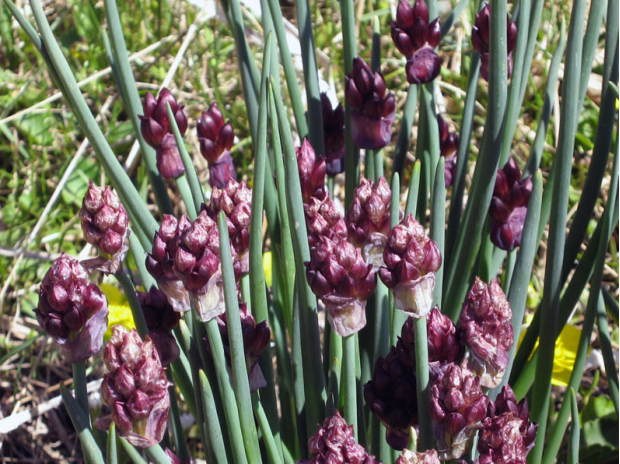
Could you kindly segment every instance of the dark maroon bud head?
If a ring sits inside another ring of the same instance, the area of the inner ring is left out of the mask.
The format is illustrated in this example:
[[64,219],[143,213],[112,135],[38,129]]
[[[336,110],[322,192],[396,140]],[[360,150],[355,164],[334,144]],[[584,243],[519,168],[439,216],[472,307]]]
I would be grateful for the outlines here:
[[417,50],[408,60],[406,66],[406,72],[407,80],[409,83],[418,85],[427,83],[433,80],[439,75],[441,67],[441,60],[435,51],[428,45]]
[[157,105],[157,101],[156,99],[151,92],[147,92],[147,93],[143,101],[143,107],[144,117],[149,118],[151,118],[155,109]]
[[237,176],[232,156],[228,151],[220,157],[216,163],[209,163],[209,182],[212,187],[216,187],[223,188],[229,180],[236,180]]

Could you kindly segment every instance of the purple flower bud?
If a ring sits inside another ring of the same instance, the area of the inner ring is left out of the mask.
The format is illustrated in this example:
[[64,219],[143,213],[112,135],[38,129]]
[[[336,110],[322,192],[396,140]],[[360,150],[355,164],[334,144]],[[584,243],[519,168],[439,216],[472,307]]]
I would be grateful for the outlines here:
[[345,138],[344,117],[344,109],[340,103],[334,108],[329,98],[326,93],[321,93],[321,101],[323,118],[324,138],[326,160],[326,172],[328,176],[334,176],[344,171]]
[[400,0],[397,9],[396,21],[391,24],[391,33],[393,41],[400,52],[407,58],[406,73],[408,82],[414,84],[423,84],[433,80],[440,74],[441,60],[434,50],[437,46],[441,37],[441,28],[437,18],[429,24],[429,17],[428,6],[424,0],[416,0],[413,8],[407,0]]
[[490,400],[488,411],[488,417],[500,416],[509,413],[520,419],[522,423],[520,430],[526,454],[534,445],[538,425],[530,421],[529,409],[527,399],[523,399],[517,403],[515,395],[513,391],[509,385],[505,385],[494,402]]
[[459,366],[451,362],[432,371],[431,403],[430,407],[432,419],[435,423],[435,434],[438,440],[441,460],[458,459],[471,448],[471,442],[480,423],[486,416],[488,401],[488,397],[483,394],[480,385],[480,378],[467,368],[465,364]]
[[413,351],[408,350],[400,341],[396,346],[392,346],[386,358],[381,357],[376,361],[371,381],[364,385],[364,398],[370,410],[387,428],[386,440],[391,447],[398,450],[405,448],[409,439],[409,429],[418,424],[415,367]]
[[39,291],[39,302],[38,307],[35,311],[39,324],[49,335],[53,337],[61,353],[69,363],[73,363],[86,360],[101,349],[103,342],[103,336],[107,328],[108,307],[106,298],[96,284],[90,282],[88,273],[80,263],[63,253],[54,263],[45,275]]
[[[248,309],[246,303],[240,304],[240,315],[246,364],[248,375],[250,388],[252,393],[266,386],[267,384],[261,369],[258,363],[259,358],[269,344],[271,334],[266,320],[258,324]],[[218,324],[224,347],[228,367],[231,368],[231,351],[227,325],[227,317],[225,313],[217,317]],[[207,342],[207,348],[210,352],[210,346]]]
[[323,235],[319,235],[315,246],[311,248],[311,261],[305,263],[308,282],[313,291],[324,302],[328,315],[328,319],[333,329],[338,335],[347,336],[355,333],[364,327],[366,323],[365,308],[367,298],[373,293],[376,286],[376,275],[372,266],[365,263],[358,248],[346,241],[335,242]]
[[531,176],[521,180],[520,172],[513,158],[510,158],[504,167],[498,170],[492,202],[490,207],[491,223],[491,229],[490,234],[492,242],[501,249],[509,251],[520,245],[525,219],[533,185]]
[[416,452],[406,449],[404,449],[402,453],[395,462],[395,464],[440,464],[438,454],[436,450],[432,450],[426,451],[422,453]]
[[512,346],[513,340],[513,332],[511,323],[512,313],[510,306],[498,281],[493,280],[488,285],[477,277],[464,303],[460,318],[460,332],[463,340],[470,350],[472,369],[481,376],[481,384],[488,388],[493,388],[500,384],[508,363],[508,353]]
[[197,127],[198,141],[199,139],[201,153],[206,160],[210,163],[218,163],[221,156],[232,148],[234,141],[234,131],[230,122],[224,124],[223,115],[214,101],[209,107],[207,111],[202,113],[202,118],[198,120]]
[[358,147],[364,149],[377,149],[385,147],[391,141],[391,129],[395,115],[395,99],[392,93],[386,95],[386,87],[384,79],[380,72],[372,73],[369,67],[359,56],[353,60],[353,69],[350,75],[346,77],[345,97],[348,103],[352,108],[351,117],[351,129],[353,140]]
[[120,367],[105,374],[102,385],[102,401],[113,410],[111,414],[95,420],[95,427],[106,430],[112,420],[116,425],[120,436],[126,439],[134,446],[143,448],[153,446],[162,440],[166,426],[170,403],[168,388],[171,384],[167,379],[156,350],[148,336],[142,341],[135,330],[130,331],[119,325],[112,327],[113,334],[104,352],[104,362],[106,366],[113,366],[120,361]]
[[127,238],[129,234],[128,225],[128,216],[116,193],[108,186],[99,189],[90,179],[87,192],[83,200],[83,204],[79,214],[81,225],[86,241],[99,249],[103,257],[92,260],[93,267],[107,273],[114,273],[119,272],[128,250]]
[[184,135],[188,126],[187,116],[183,105],[178,105],[176,100],[168,89],[164,88],[161,91],[157,99],[149,92],[143,101],[143,107],[144,115],[140,116],[142,134],[146,142],[154,148],[157,148],[163,141],[166,134],[172,134],[167,111],[167,104],[169,102],[177,125],[181,134]]
[[490,404],[488,417],[484,420],[479,436],[478,449],[480,456],[476,463],[481,464],[525,464],[528,452],[533,446],[538,425],[530,423],[526,400],[518,404],[510,387],[505,386],[494,404]]
[[[480,54],[481,60],[481,74],[484,79],[488,81],[489,75],[489,58],[490,36],[490,4],[488,4],[476,15],[476,19],[472,31],[472,44],[474,49]],[[507,77],[510,78],[513,67],[513,52],[516,45],[517,33],[517,27],[516,22],[512,22],[507,14],[507,36],[508,40],[507,47]]]
[[311,247],[316,245],[319,236],[323,236],[335,242],[347,239],[347,229],[346,224],[335,204],[329,197],[329,193],[325,192],[325,196],[322,200],[312,196],[304,207],[309,243]]
[[161,290],[166,296],[175,311],[181,312],[190,311],[189,295],[178,276],[174,272],[173,268],[174,262],[174,253],[178,246],[177,233],[182,233],[189,225],[189,220],[184,216],[180,222],[173,216],[164,214],[162,222],[159,230],[155,235],[152,252],[151,254],[147,254],[146,265],[147,270],[156,280]]
[[178,325],[181,316],[179,312],[174,311],[173,307],[169,303],[166,295],[155,287],[152,287],[148,293],[142,292],[137,292],[138,297],[149,331],[149,335],[158,353],[160,359],[163,366],[167,366],[179,357],[180,352],[179,347],[171,331]]
[[307,204],[313,196],[319,199],[324,199],[327,193],[325,186],[326,164],[324,159],[317,157],[313,148],[307,139],[304,139],[300,148],[296,148],[296,152],[298,168],[301,186],[303,203]]
[[209,163],[209,171],[210,175],[209,180],[211,187],[223,188],[229,180],[236,180],[237,178],[234,162],[232,156],[229,152],[225,152],[215,163]]
[[366,261],[377,268],[383,265],[383,253],[390,227],[390,212],[391,190],[385,178],[381,177],[375,186],[371,180],[363,178],[354,193],[354,197],[346,218],[349,240],[357,246],[363,249],[363,254]]
[[427,237],[423,227],[409,214],[405,220],[391,230],[389,234],[383,256],[385,266],[378,271],[383,283],[394,292],[395,304],[397,308],[409,313],[414,317],[425,317],[432,308],[432,295],[435,283],[435,274],[441,264],[441,255],[434,241]]
[[185,172],[185,169],[174,136],[171,134],[167,134],[163,139],[162,143],[156,147],[156,162],[159,173],[165,179],[177,178]]
[[348,425],[337,410],[334,415],[326,418],[320,428],[309,440],[308,445],[311,459],[304,461],[298,461],[298,463],[309,464],[379,464],[379,461],[373,456],[368,454],[363,447],[355,442],[353,427]]
[[[226,214],[229,234],[231,242],[242,261],[249,249],[249,230],[251,219],[251,214],[252,192],[243,181],[239,183],[231,179],[226,184],[224,188],[213,188],[209,205],[206,207],[207,213],[216,223],[218,214],[221,210]],[[243,269],[243,274],[249,272],[249,269]]]

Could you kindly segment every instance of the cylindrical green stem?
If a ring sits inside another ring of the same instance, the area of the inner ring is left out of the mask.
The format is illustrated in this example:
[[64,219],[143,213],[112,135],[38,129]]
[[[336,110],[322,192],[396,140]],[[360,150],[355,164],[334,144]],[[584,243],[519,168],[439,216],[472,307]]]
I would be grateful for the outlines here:
[[419,318],[414,321],[415,339],[416,381],[416,389],[418,409],[419,430],[420,430],[418,446],[419,450],[427,450],[433,448],[433,424],[430,415],[430,395],[429,374],[428,353],[427,330],[426,318]]
[[356,440],[359,432],[358,428],[357,407],[356,372],[356,342],[355,335],[350,335],[343,338],[344,344],[344,373],[343,371],[344,380],[343,384],[344,390],[345,419],[349,425],[353,425],[354,433]]
[[88,419],[90,424],[90,413],[88,405],[88,399],[86,375],[86,366],[85,361],[79,361],[81,362],[72,363],[73,377],[74,391],[76,400],[79,405]]
[[122,271],[115,275],[121,285],[129,303],[137,331],[143,339],[148,333],[148,329],[145,318],[136,293],[133,283],[125,271]]

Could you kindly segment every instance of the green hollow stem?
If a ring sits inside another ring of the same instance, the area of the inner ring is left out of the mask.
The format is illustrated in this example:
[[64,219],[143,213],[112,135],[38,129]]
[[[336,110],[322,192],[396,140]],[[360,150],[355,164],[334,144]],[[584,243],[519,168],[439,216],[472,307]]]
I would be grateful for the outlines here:
[[115,423],[111,421],[108,432],[106,451],[106,464],[118,464],[117,447],[116,434],[115,427]]
[[269,463],[272,464],[283,464],[283,457],[281,453],[281,449],[271,430],[267,416],[257,393],[254,393],[252,397],[253,408],[256,419],[264,441]]
[[427,322],[425,317],[414,320],[415,342],[416,376],[416,391],[418,408],[419,434],[418,448],[423,451],[434,448],[433,431],[433,423],[430,414],[430,394],[428,353],[427,330]]
[[326,415],[332,415],[338,407],[339,396],[343,367],[343,341],[342,337],[330,330],[329,347],[329,356],[328,385],[328,401]]
[[152,460],[153,464],[170,464],[170,459],[159,444],[154,445],[145,449],[146,453],[149,457]]
[[[442,257],[444,253],[445,237],[445,212],[446,200],[445,177],[445,157],[440,157],[436,170],[434,184],[431,206],[430,227],[430,237],[436,244]],[[433,291],[433,305],[440,305],[442,300],[443,276],[444,267],[442,265],[436,273],[435,283],[435,287]]]
[[271,85],[275,101],[281,140],[284,148],[287,198],[287,202],[291,223],[295,225],[292,229],[293,246],[295,257],[295,261],[297,288],[300,298],[300,323],[304,328],[301,343],[303,352],[304,382],[307,422],[308,431],[311,436],[323,419],[326,399],[325,381],[321,361],[321,346],[318,326],[317,303],[316,298],[305,278],[305,267],[302,263],[310,261],[310,255],[296,155],[290,128],[279,90]]
[[138,273],[141,281],[142,286],[146,289],[150,289],[152,287],[157,285],[155,280],[146,268],[145,262],[146,252],[137,236],[130,230],[129,239],[129,245],[138,269]]
[[323,123],[318,74],[312,25],[309,2],[308,0],[296,0],[297,22],[299,29],[299,38],[301,49],[302,59],[308,111],[309,140],[316,153],[325,154],[323,130]]
[[522,176],[524,178],[533,174],[539,168],[542,157],[545,141],[547,135],[551,113],[554,103],[559,70],[565,50],[566,40],[566,22],[562,21],[559,42],[554,52],[549,70],[545,92],[545,97],[539,120],[535,139],[530,151]]
[[76,400],[62,384],[60,388],[62,398],[81,443],[83,453],[86,459],[92,464],[105,464],[103,454],[96,441],[89,423],[89,419],[83,409]]
[[[480,71],[480,58],[478,53],[472,50],[470,69],[465,100],[463,108],[459,138],[459,143],[456,158],[456,170],[452,187],[452,191],[446,236],[446,242],[444,258],[444,269],[448,271],[452,264],[453,249],[457,239],[462,212],[468,161],[472,134],[477,89]],[[445,279],[449,273],[444,270],[444,285],[446,285]]]
[[87,382],[86,377],[86,366],[85,361],[72,363],[73,379],[75,398],[77,402],[82,409],[90,425],[90,412],[88,404]]
[[421,162],[417,160],[414,164],[409,186],[405,210],[405,217],[411,214],[415,217],[416,215],[421,172]]
[[[249,464],[257,464],[261,463],[260,451],[256,426],[253,414],[249,382],[244,348],[239,306],[231,253],[227,219],[225,213],[221,211],[218,218],[218,225],[220,240],[220,257],[222,270],[226,310],[228,334],[230,343],[230,354],[234,384],[234,397],[236,401],[247,459]],[[213,354],[216,350],[211,342],[215,330],[220,341],[215,340],[216,349],[221,351],[221,355],[213,356],[216,363],[216,371],[226,368],[226,362],[219,332],[217,321],[213,319],[207,323],[207,330]],[[225,373],[220,371],[218,378]],[[228,382],[227,387],[231,387]]]
[[579,456],[580,428],[580,424],[579,413],[575,390],[571,388],[570,391],[570,399],[572,423],[571,430],[569,435],[568,450],[567,464],[578,464]]
[[296,285],[293,303],[293,329],[291,337],[292,351],[293,383],[294,395],[299,450],[301,458],[304,459],[308,456],[308,445],[307,438],[312,435],[308,433],[309,425],[305,385],[306,385],[303,360],[303,350],[301,336],[301,313],[300,302],[301,298],[300,293],[297,289],[302,285],[298,276],[296,276]]
[[[393,296],[391,293],[390,298],[389,309],[390,345],[394,345],[401,332],[402,327],[407,317],[402,311],[396,309],[393,302]],[[392,194],[390,208],[390,228],[395,227],[399,222],[400,200],[400,177],[398,173],[394,173],[392,178],[391,189]]]
[[503,124],[506,101],[507,63],[506,34],[506,0],[496,0],[491,8],[489,83],[489,96],[487,116],[480,159],[477,164],[472,183],[473,187],[468,202],[462,226],[459,230],[447,275],[447,286],[443,303],[444,312],[454,321],[458,320],[462,303],[466,295],[471,277],[468,271],[472,269],[480,246],[482,233],[493,192],[499,159],[503,130]]
[[342,385],[344,389],[344,413],[345,419],[348,424],[353,426],[356,441],[360,431],[358,429],[357,404],[356,369],[356,342],[355,335],[350,335],[343,338],[344,363],[343,370],[343,374],[344,381]]
[[298,132],[301,139],[308,135],[308,125],[305,114],[300,88],[298,83],[295,69],[288,43],[286,32],[284,25],[281,6],[277,0],[267,0],[271,14],[280,52],[280,56],[283,67],[288,90]]
[[[186,462],[190,460],[190,455],[184,435],[180,416],[179,403],[179,399],[177,396],[175,386],[171,385],[168,389],[170,397],[170,415],[172,428],[172,432],[176,449],[176,454],[182,462]],[[172,381],[172,375],[169,370],[166,373],[170,381]]]
[[411,130],[414,122],[415,112],[417,104],[418,86],[414,84],[410,84],[407,93],[406,101],[402,113],[402,118],[394,154],[392,177],[396,172],[402,177],[411,136]]
[[125,439],[118,437],[118,441],[120,442],[121,446],[131,460],[135,464],[148,464],[146,460],[142,456],[138,450],[133,446]]
[[217,411],[210,383],[204,371],[202,369],[198,371],[198,379],[200,387],[198,395],[202,397],[201,402],[202,407],[201,411],[202,427],[205,429],[203,434],[206,440],[205,447],[207,447],[207,454],[210,460],[219,464],[223,464],[228,462],[224,446],[220,446],[224,441],[221,428],[219,423]]
[[567,49],[564,80],[562,96],[561,123],[558,148],[554,162],[557,166],[556,178],[553,188],[543,299],[541,309],[541,331],[546,337],[541,337],[539,350],[540,354],[537,365],[533,391],[531,416],[533,421],[539,424],[536,443],[528,458],[530,464],[540,464],[545,444],[545,440],[551,390],[551,380],[554,357],[555,340],[558,333],[558,319],[561,285],[561,273],[565,243],[565,230],[573,153],[578,115],[577,108],[584,22],[585,18],[585,0],[576,0],[573,5]]
[[161,212],[169,214],[173,214],[173,206],[169,196],[165,181],[160,175],[157,167],[155,150],[147,144],[142,135],[139,116],[143,114],[142,105],[129,59],[116,0],[105,0],[104,2],[114,61],[118,74],[118,82],[125,105],[129,113],[132,125],[146,162],[148,178],[154,193],[156,202]]

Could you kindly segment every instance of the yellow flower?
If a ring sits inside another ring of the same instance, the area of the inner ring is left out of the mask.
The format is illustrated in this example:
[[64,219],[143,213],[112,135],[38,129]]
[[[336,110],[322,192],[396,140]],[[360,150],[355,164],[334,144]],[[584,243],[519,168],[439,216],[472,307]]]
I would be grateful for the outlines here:
[[[575,361],[580,338],[581,334],[581,330],[574,326],[570,325],[566,325],[563,329],[558,338],[555,346],[554,361],[552,379],[552,385],[564,387],[568,386]],[[519,346],[525,334],[525,330],[529,325],[533,317],[529,315],[519,337]],[[537,339],[535,348],[539,347]]]
[[263,255],[263,268],[264,272],[265,280],[267,287],[272,287],[272,252],[265,252]]
[[111,335],[111,327],[117,324],[120,324],[130,330],[135,328],[135,324],[133,318],[131,310],[126,297],[118,288],[110,284],[104,283],[99,286],[105,295],[108,301],[109,314],[108,315],[108,328],[104,336],[104,340],[108,340]]

